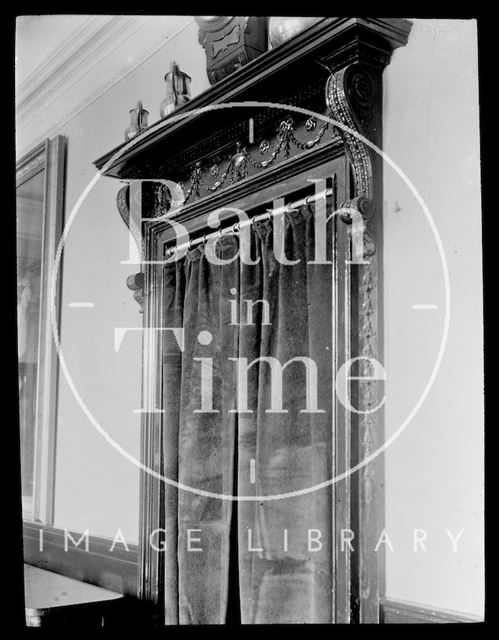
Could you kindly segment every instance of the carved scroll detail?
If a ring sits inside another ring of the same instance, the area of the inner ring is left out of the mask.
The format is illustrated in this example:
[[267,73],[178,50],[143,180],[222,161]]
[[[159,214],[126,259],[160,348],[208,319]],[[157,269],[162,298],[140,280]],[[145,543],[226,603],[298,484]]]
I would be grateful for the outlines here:
[[[350,129],[350,131],[337,127],[339,134],[344,142],[352,164],[354,179],[354,199],[342,205],[356,208],[364,219],[364,258],[369,260],[373,258],[376,251],[374,222],[372,218],[373,174],[371,151],[366,143],[356,133],[362,135],[362,131],[369,123],[373,116],[372,108],[375,102],[375,86],[371,75],[358,64],[352,64],[331,75],[327,82],[326,89],[326,102],[333,118]],[[343,218],[344,222],[349,224],[350,220]]]
[[[374,91],[371,78],[365,73],[359,70],[351,71],[356,65],[352,65],[333,74],[328,80],[326,88],[326,101],[333,118],[351,129],[360,133],[359,129],[350,100],[357,102],[360,107],[368,108],[374,95]],[[364,196],[368,199],[372,199],[372,166],[369,149],[361,139],[348,131],[338,128],[338,132],[345,144],[352,162],[355,182],[355,196]]]
[[[360,356],[377,358],[377,264],[373,212],[373,175],[371,151],[361,138],[348,131],[338,128],[338,132],[345,144],[352,163],[354,178],[354,187],[355,197],[342,205],[357,209],[365,221],[364,236],[364,258],[368,263],[362,266],[359,285],[360,307],[359,329],[360,333]],[[327,82],[326,99],[333,118],[361,135],[362,128],[368,124],[372,116],[371,109],[375,101],[374,80],[359,64],[352,64],[331,75]],[[368,410],[376,406],[376,401],[373,397],[373,390],[367,382],[364,411]],[[370,421],[365,417],[365,424]],[[352,222],[343,218],[346,223]],[[371,374],[366,370],[365,375]]]
[[[171,208],[172,197],[168,188],[163,183],[147,181],[142,184],[142,206],[145,213],[144,218],[155,218],[164,215]],[[130,214],[130,185],[125,185],[118,191],[117,198],[117,208],[122,219],[134,239],[142,259],[146,254],[145,245],[141,229],[139,223]],[[127,283],[128,288],[134,291],[134,298],[139,304],[141,314],[143,310],[144,288],[144,274],[140,272],[128,278]]]
[[369,73],[357,64],[352,64],[331,75],[327,82],[326,89],[326,101],[333,118],[353,131],[351,132],[337,127],[340,136],[344,142],[351,160],[354,177],[354,194],[356,198],[352,200],[349,206],[355,206],[355,201],[360,202],[359,198],[364,197],[367,201],[367,205],[362,209],[358,209],[365,221],[364,234],[364,259],[371,259],[376,252],[374,225],[372,218],[373,175],[371,151],[362,139],[352,132],[356,132],[362,135],[362,131],[369,123],[373,116],[372,108],[375,102],[375,93],[374,82]]
[[[130,222],[129,191],[129,185],[126,185],[118,191],[117,198],[117,207],[120,215],[128,230],[131,232],[141,256],[145,256],[145,247],[140,229],[137,229],[136,225]],[[141,314],[143,311],[143,297],[144,277],[142,272],[128,276],[126,284],[128,288],[132,290],[134,299],[138,302]]]

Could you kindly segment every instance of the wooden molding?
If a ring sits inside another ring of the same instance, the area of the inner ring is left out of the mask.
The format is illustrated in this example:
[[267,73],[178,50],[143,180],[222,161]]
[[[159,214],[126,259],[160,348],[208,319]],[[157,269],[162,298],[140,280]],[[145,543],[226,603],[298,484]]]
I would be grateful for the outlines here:
[[[412,25],[407,20],[398,19],[355,18],[326,18],[282,45],[264,53],[237,71],[231,74],[175,111],[173,117],[224,102],[261,99],[279,101],[279,88],[287,84],[296,84],[296,78],[305,78],[314,72],[319,65],[332,67],[333,53],[337,51],[343,65],[368,58],[373,61],[377,57],[385,65],[393,48],[405,45]],[[94,162],[96,167],[101,170],[105,167],[104,175],[118,178],[159,177],[152,175],[150,166],[148,176],[132,175],[144,162],[144,156],[149,157],[160,146],[171,155],[175,149],[172,143],[184,145],[187,132],[195,128],[198,138],[200,130],[207,131],[206,122],[214,113],[195,112],[188,117],[173,120],[168,117],[151,126],[131,143],[122,143]],[[119,151],[123,151],[117,160],[112,159]],[[222,111],[223,119],[227,121],[227,111]]]
[[[51,285],[51,271],[58,243],[63,230],[65,184],[64,186],[66,139],[62,136],[58,136],[53,140],[48,139],[21,158],[16,167],[16,183],[18,187],[44,169],[43,218],[43,246],[40,270],[40,300],[38,356],[36,360],[37,368],[36,417],[33,429],[36,434],[34,464],[34,492],[31,508],[30,517],[43,522],[51,523],[53,519],[53,501],[55,466],[56,408],[57,404],[58,360],[52,334],[50,298],[48,293]],[[61,278],[59,277],[55,292],[55,313],[60,314],[60,302]]]
[[18,186],[40,171],[44,169],[46,160],[46,142],[44,141],[20,158],[17,163],[16,172],[16,186]]
[[477,616],[448,610],[419,605],[414,603],[387,599],[380,602],[380,622],[384,624],[435,624],[450,623],[454,624],[459,623],[482,623],[483,619]]

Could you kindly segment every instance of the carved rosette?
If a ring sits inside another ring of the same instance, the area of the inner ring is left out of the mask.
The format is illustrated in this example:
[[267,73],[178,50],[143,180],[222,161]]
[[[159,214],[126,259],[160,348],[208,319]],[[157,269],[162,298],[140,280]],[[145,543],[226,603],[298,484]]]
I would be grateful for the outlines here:
[[[373,174],[372,151],[363,138],[370,139],[367,130],[373,118],[373,106],[376,100],[375,83],[371,73],[358,63],[354,63],[331,75],[327,82],[326,99],[332,118],[349,129],[336,128],[343,140],[351,162],[354,181],[354,198],[343,204],[344,207],[353,208],[362,215],[364,222],[363,244],[365,264],[358,265],[358,298],[359,356],[378,360],[378,258],[376,248],[376,213],[373,190]],[[359,386],[359,409],[364,413],[359,416],[359,460],[366,458],[378,448],[378,411],[373,411],[379,404],[378,381],[366,380]],[[375,470],[373,464],[368,464],[360,470],[362,499],[365,506],[369,505],[374,498],[375,486]],[[369,576],[363,574],[367,567],[361,567],[361,597],[366,599],[370,585]],[[359,362],[358,375],[368,378],[373,375],[372,367],[365,359]],[[351,223],[351,219],[343,217],[344,222]]]

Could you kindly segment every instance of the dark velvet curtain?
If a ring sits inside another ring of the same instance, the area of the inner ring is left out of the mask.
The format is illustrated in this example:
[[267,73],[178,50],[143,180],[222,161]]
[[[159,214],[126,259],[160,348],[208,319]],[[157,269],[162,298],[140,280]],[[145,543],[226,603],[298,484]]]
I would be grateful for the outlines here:
[[[229,567],[229,543],[233,509],[237,507],[240,603],[242,623],[309,623],[332,622],[333,581],[332,516],[331,487],[306,491],[332,477],[332,265],[313,264],[315,244],[313,207],[308,206],[284,216],[280,223],[285,260],[274,255],[273,238],[277,222],[256,223],[251,230],[251,256],[258,264],[247,265],[238,258],[226,265],[212,265],[201,246],[190,251],[185,258],[164,267],[164,327],[184,328],[184,348],[181,353],[171,332],[165,332],[164,343],[165,475],[193,488],[217,494],[255,497],[236,502],[167,487],[165,508],[166,554],[166,623],[220,624],[226,620]],[[226,260],[238,254],[238,238],[225,236],[217,243],[217,255]],[[240,403],[241,388],[246,392],[246,405]],[[282,373],[282,403],[277,380]],[[247,372],[242,378],[237,375],[239,366]],[[303,492],[293,497],[279,496],[292,492]]]

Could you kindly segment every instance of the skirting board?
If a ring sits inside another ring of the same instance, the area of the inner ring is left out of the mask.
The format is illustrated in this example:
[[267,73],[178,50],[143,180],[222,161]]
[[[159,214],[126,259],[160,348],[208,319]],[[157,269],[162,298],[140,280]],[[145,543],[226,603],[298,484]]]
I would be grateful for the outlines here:
[[467,614],[441,609],[422,606],[417,604],[403,601],[387,600],[383,600],[380,604],[380,621],[384,624],[412,624],[479,623],[484,622],[481,618]]

